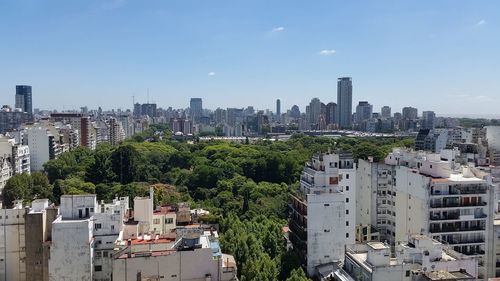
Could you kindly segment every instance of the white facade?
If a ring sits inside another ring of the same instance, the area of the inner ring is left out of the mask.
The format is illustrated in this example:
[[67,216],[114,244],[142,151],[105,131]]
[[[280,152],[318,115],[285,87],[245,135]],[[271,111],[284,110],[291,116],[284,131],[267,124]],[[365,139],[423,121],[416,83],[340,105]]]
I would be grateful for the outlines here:
[[293,209],[292,218],[290,222],[291,238],[293,244],[303,257],[303,261],[306,265],[308,275],[313,276],[316,272],[318,266],[338,261],[343,258],[345,245],[354,243],[355,239],[356,205],[356,172],[352,158],[352,155],[343,153],[338,154],[330,153],[314,155],[311,162],[307,163],[301,177],[299,193],[292,200]]
[[94,219],[91,218],[97,208],[97,204],[95,195],[61,195],[60,216],[52,223],[52,245],[50,249],[49,270],[49,280],[53,281],[60,280],[73,280],[92,281],[94,268],[93,259],[93,249],[94,243],[93,239]]
[[30,173],[30,156],[29,147],[26,145],[16,144],[16,139],[4,136],[0,136],[0,157],[3,157],[9,160],[11,163],[13,171],[13,174]]
[[0,209],[0,280],[6,281],[11,280],[26,280],[26,269],[25,260],[26,256],[25,245],[25,225],[24,216],[26,211],[23,207],[21,202],[16,202],[14,209]]
[[30,152],[30,159],[31,171],[39,171],[43,170],[43,164],[50,160],[50,147],[49,134],[46,128],[42,127],[33,127],[26,129],[26,137]]
[[[413,235],[406,239],[410,242],[405,243],[401,243],[396,246],[395,257],[391,257],[391,250],[389,246],[381,242],[370,242],[366,244],[360,244],[349,246],[347,250],[344,267],[345,269],[344,277],[350,280],[392,281],[429,280],[476,280],[477,272],[477,261],[472,257],[467,257],[454,251],[437,241],[421,235]],[[429,278],[419,279],[419,275],[430,277],[438,273],[443,274],[452,278],[448,279],[433,279]],[[453,278],[453,277],[458,276],[462,278]]]
[[[218,280],[223,281],[236,280],[236,266],[234,258],[229,255],[222,254],[217,240],[206,233],[199,235],[195,235],[191,233],[189,239],[181,238],[176,241],[173,245],[170,241],[163,239],[150,240],[146,241],[131,240],[126,248],[117,255],[113,262],[113,280],[135,280],[142,278],[141,280],[157,280],[186,281],[196,280],[203,281],[214,281]],[[200,245],[197,247],[192,247],[195,245]],[[141,246],[135,244],[141,244]]]
[[10,163],[8,160],[8,159],[0,157],[0,193],[1,193],[7,182],[9,178],[13,175],[13,171]]
[[49,263],[49,280],[58,280],[79,280],[112,281],[112,257],[117,240],[121,240],[124,218],[128,209],[128,197],[113,200],[110,204],[102,203],[98,206],[95,195],[61,195],[60,215],[54,222],[52,226],[52,244]]

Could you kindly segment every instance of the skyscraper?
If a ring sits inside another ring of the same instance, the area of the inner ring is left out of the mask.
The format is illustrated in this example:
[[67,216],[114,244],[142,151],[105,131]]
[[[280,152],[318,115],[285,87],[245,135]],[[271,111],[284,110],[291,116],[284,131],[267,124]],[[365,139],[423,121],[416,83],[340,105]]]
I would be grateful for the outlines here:
[[197,121],[202,115],[203,110],[202,103],[202,99],[200,98],[191,98],[190,103],[190,110],[191,118],[193,121]]
[[381,117],[384,118],[390,118],[391,116],[391,107],[387,106],[383,106],[381,109]]
[[281,115],[281,106],[280,99],[277,99],[276,102],[276,115],[279,116]]
[[313,98],[310,103],[309,106],[309,121],[312,126],[313,129],[316,129],[316,127],[319,123],[319,119],[321,114],[321,101],[317,98]]
[[360,101],[357,106],[356,109],[356,123],[360,124],[361,123],[364,121],[372,118],[373,108],[373,106],[366,101]]
[[435,125],[435,116],[436,118],[434,111],[423,111],[422,117],[422,123],[421,128],[424,129],[430,129],[430,130],[434,129]]
[[325,120],[327,125],[334,124],[338,123],[337,122],[336,118],[337,112],[337,104],[333,102],[329,102],[331,103],[326,104],[326,120]]
[[15,107],[17,108],[21,108],[22,110],[28,114],[28,120],[32,120],[33,116],[32,103],[32,87],[27,85],[16,85]]
[[338,78],[337,99],[337,108],[338,116],[337,120],[341,128],[351,128],[352,112],[352,79],[349,77]]

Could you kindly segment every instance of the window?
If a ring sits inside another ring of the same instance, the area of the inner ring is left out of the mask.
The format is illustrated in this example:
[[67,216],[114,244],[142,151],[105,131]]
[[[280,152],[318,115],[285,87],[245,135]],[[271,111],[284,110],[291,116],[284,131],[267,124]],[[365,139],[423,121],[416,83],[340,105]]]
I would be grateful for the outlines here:
[[346,198],[346,203],[349,203],[349,198]]
[[102,271],[102,266],[101,265],[97,265],[94,267],[94,271],[98,272]]
[[166,224],[172,224],[173,222],[173,218],[166,218],[165,221]]
[[89,217],[90,215],[89,208],[85,208],[85,217]]
[[349,191],[349,186],[346,186],[346,191]]
[[349,238],[349,233],[346,233],[346,238]]
[[346,174],[346,179],[349,179],[349,174]]
[[346,210],[346,214],[349,214],[349,210]]
[[102,227],[103,226],[99,223],[97,223],[93,226],[95,226],[95,230],[101,229]]
[[405,276],[408,277],[410,276],[410,272],[411,271],[407,270]]
[[324,231],[325,233],[329,233],[331,231],[329,229],[325,229]]
[[330,204],[324,204],[325,208],[326,207],[330,206]]
[[108,257],[108,252],[107,251],[103,251],[103,257]]
[[153,223],[156,224],[160,224],[160,220],[161,219],[157,218],[155,219],[154,219]]
[[346,226],[349,226],[349,221],[346,221]]
[[114,230],[114,225],[111,225],[111,230]]
[[95,253],[95,257],[98,258],[102,257],[101,256],[101,252],[100,251],[96,251]]
[[92,213],[94,212],[94,208],[92,206],[90,209],[91,214]]
[[78,210],[79,216],[79,218],[82,218],[83,216],[83,210],[81,209]]

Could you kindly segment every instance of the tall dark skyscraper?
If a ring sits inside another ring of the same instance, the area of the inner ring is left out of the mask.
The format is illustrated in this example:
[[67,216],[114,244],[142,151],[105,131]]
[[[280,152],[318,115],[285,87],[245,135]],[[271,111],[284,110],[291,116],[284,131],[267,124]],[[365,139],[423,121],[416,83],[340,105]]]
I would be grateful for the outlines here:
[[281,104],[280,99],[277,99],[276,102],[276,115],[279,116],[281,115]]
[[352,124],[352,79],[349,77],[338,78],[337,99],[337,114],[338,116],[337,121],[341,129],[342,128],[351,128]]
[[32,87],[27,85],[16,85],[15,106],[17,108],[21,108],[22,110],[28,114],[28,119],[31,120],[33,119],[32,97]]
[[202,117],[203,110],[202,103],[202,99],[200,98],[191,98],[190,103],[190,112],[192,120],[192,121],[196,121],[200,119],[200,117]]

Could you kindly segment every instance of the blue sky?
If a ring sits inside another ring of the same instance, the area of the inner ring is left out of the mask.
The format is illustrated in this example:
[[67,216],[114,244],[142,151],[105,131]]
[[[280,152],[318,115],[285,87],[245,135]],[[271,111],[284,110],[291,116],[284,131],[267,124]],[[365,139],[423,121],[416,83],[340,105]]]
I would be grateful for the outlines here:
[[188,107],[190,97],[202,97],[207,108],[252,106],[274,109],[275,98],[280,98],[285,109],[297,104],[303,110],[312,97],[319,97],[323,102],[336,101],[336,77],[353,76],[353,103],[367,99],[378,112],[382,105],[390,105],[394,112],[409,104],[423,110],[433,110],[441,114],[500,114],[500,1],[423,0],[337,1],[294,1],[254,0],[250,1],[170,0],[113,1],[75,0],[0,0],[0,103],[13,105],[15,84],[29,84],[33,86],[34,107],[50,109],[68,109],[82,106],[110,108],[131,108],[133,94],[139,102],[146,102],[148,87],[151,99],[163,107]]

